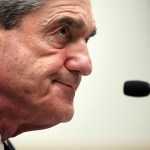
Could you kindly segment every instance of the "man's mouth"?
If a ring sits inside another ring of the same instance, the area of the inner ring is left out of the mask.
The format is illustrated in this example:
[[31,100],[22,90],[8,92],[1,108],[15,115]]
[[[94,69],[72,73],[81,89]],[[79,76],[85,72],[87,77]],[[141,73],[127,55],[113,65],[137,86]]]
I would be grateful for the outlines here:
[[65,81],[53,80],[53,83],[57,83],[56,82],[65,86],[69,88],[71,88],[75,91],[76,91],[79,85],[79,83],[77,84],[66,82]]
[[75,91],[76,91],[80,83],[81,79],[81,75],[78,73],[75,72],[71,74],[59,74],[54,78],[52,82],[55,83],[59,83],[59,84],[64,86],[64,88],[67,87]]

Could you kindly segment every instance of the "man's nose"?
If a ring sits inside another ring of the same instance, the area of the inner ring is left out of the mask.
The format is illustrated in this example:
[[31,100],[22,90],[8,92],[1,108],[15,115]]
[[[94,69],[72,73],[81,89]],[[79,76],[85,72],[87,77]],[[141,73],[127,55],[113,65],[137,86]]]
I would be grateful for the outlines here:
[[81,73],[81,75],[86,75],[84,76],[91,74],[92,69],[92,65],[90,56],[88,51],[87,44],[86,45],[85,41],[80,41],[69,45],[67,52],[67,60],[65,64],[65,67],[69,70],[73,71],[77,71]]

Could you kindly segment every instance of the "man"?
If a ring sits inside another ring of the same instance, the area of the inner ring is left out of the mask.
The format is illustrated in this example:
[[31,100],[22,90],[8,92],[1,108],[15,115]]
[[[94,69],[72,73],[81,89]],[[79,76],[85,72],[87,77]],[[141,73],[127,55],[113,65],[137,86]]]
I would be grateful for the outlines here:
[[3,142],[9,138],[27,131],[49,128],[60,123],[69,121],[73,116],[74,109],[73,108],[73,100],[77,89],[83,75],[89,75],[92,69],[91,62],[86,43],[90,37],[96,33],[94,18],[92,17],[90,0],[0,0],[0,129],[1,141]]

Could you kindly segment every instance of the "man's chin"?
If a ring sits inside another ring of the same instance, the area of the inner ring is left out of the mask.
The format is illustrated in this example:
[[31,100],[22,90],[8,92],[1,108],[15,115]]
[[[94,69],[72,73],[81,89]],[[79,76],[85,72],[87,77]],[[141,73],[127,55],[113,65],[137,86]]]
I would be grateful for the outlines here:
[[72,106],[66,113],[65,111],[66,115],[65,113],[62,119],[62,121],[63,123],[71,121],[74,115],[74,110]]

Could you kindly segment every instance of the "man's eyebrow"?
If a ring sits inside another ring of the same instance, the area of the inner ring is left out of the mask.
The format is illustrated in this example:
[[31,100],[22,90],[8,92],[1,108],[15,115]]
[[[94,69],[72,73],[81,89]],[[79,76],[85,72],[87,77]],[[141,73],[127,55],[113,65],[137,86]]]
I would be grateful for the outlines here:
[[[52,26],[62,24],[67,25],[73,28],[77,29],[81,29],[82,30],[86,25],[86,24],[83,20],[79,19],[77,19],[67,16],[59,18],[58,18],[51,23],[50,23],[48,22],[46,26],[46,29],[49,30],[49,25],[51,24]],[[89,35],[88,35],[87,39],[89,39],[94,36],[97,32],[97,28],[95,26]]]
[[[72,28],[76,28],[81,29],[85,27],[85,22],[84,24],[83,20],[79,20],[69,17],[65,16],[67,17],[60,18],[56,20],[55,21],[56,24],[66,24],[72,27]],[[96,26],[89,35],[88,38],[93,37],[96,33],[97,31]]]
[[59,24],[66,24],[71,27],[74,28],[76,28],[81,29],[85,27],[85,24],[83,20],[79,20],[66,16],[67,17],[60,18],[54,21],[54,23]]

